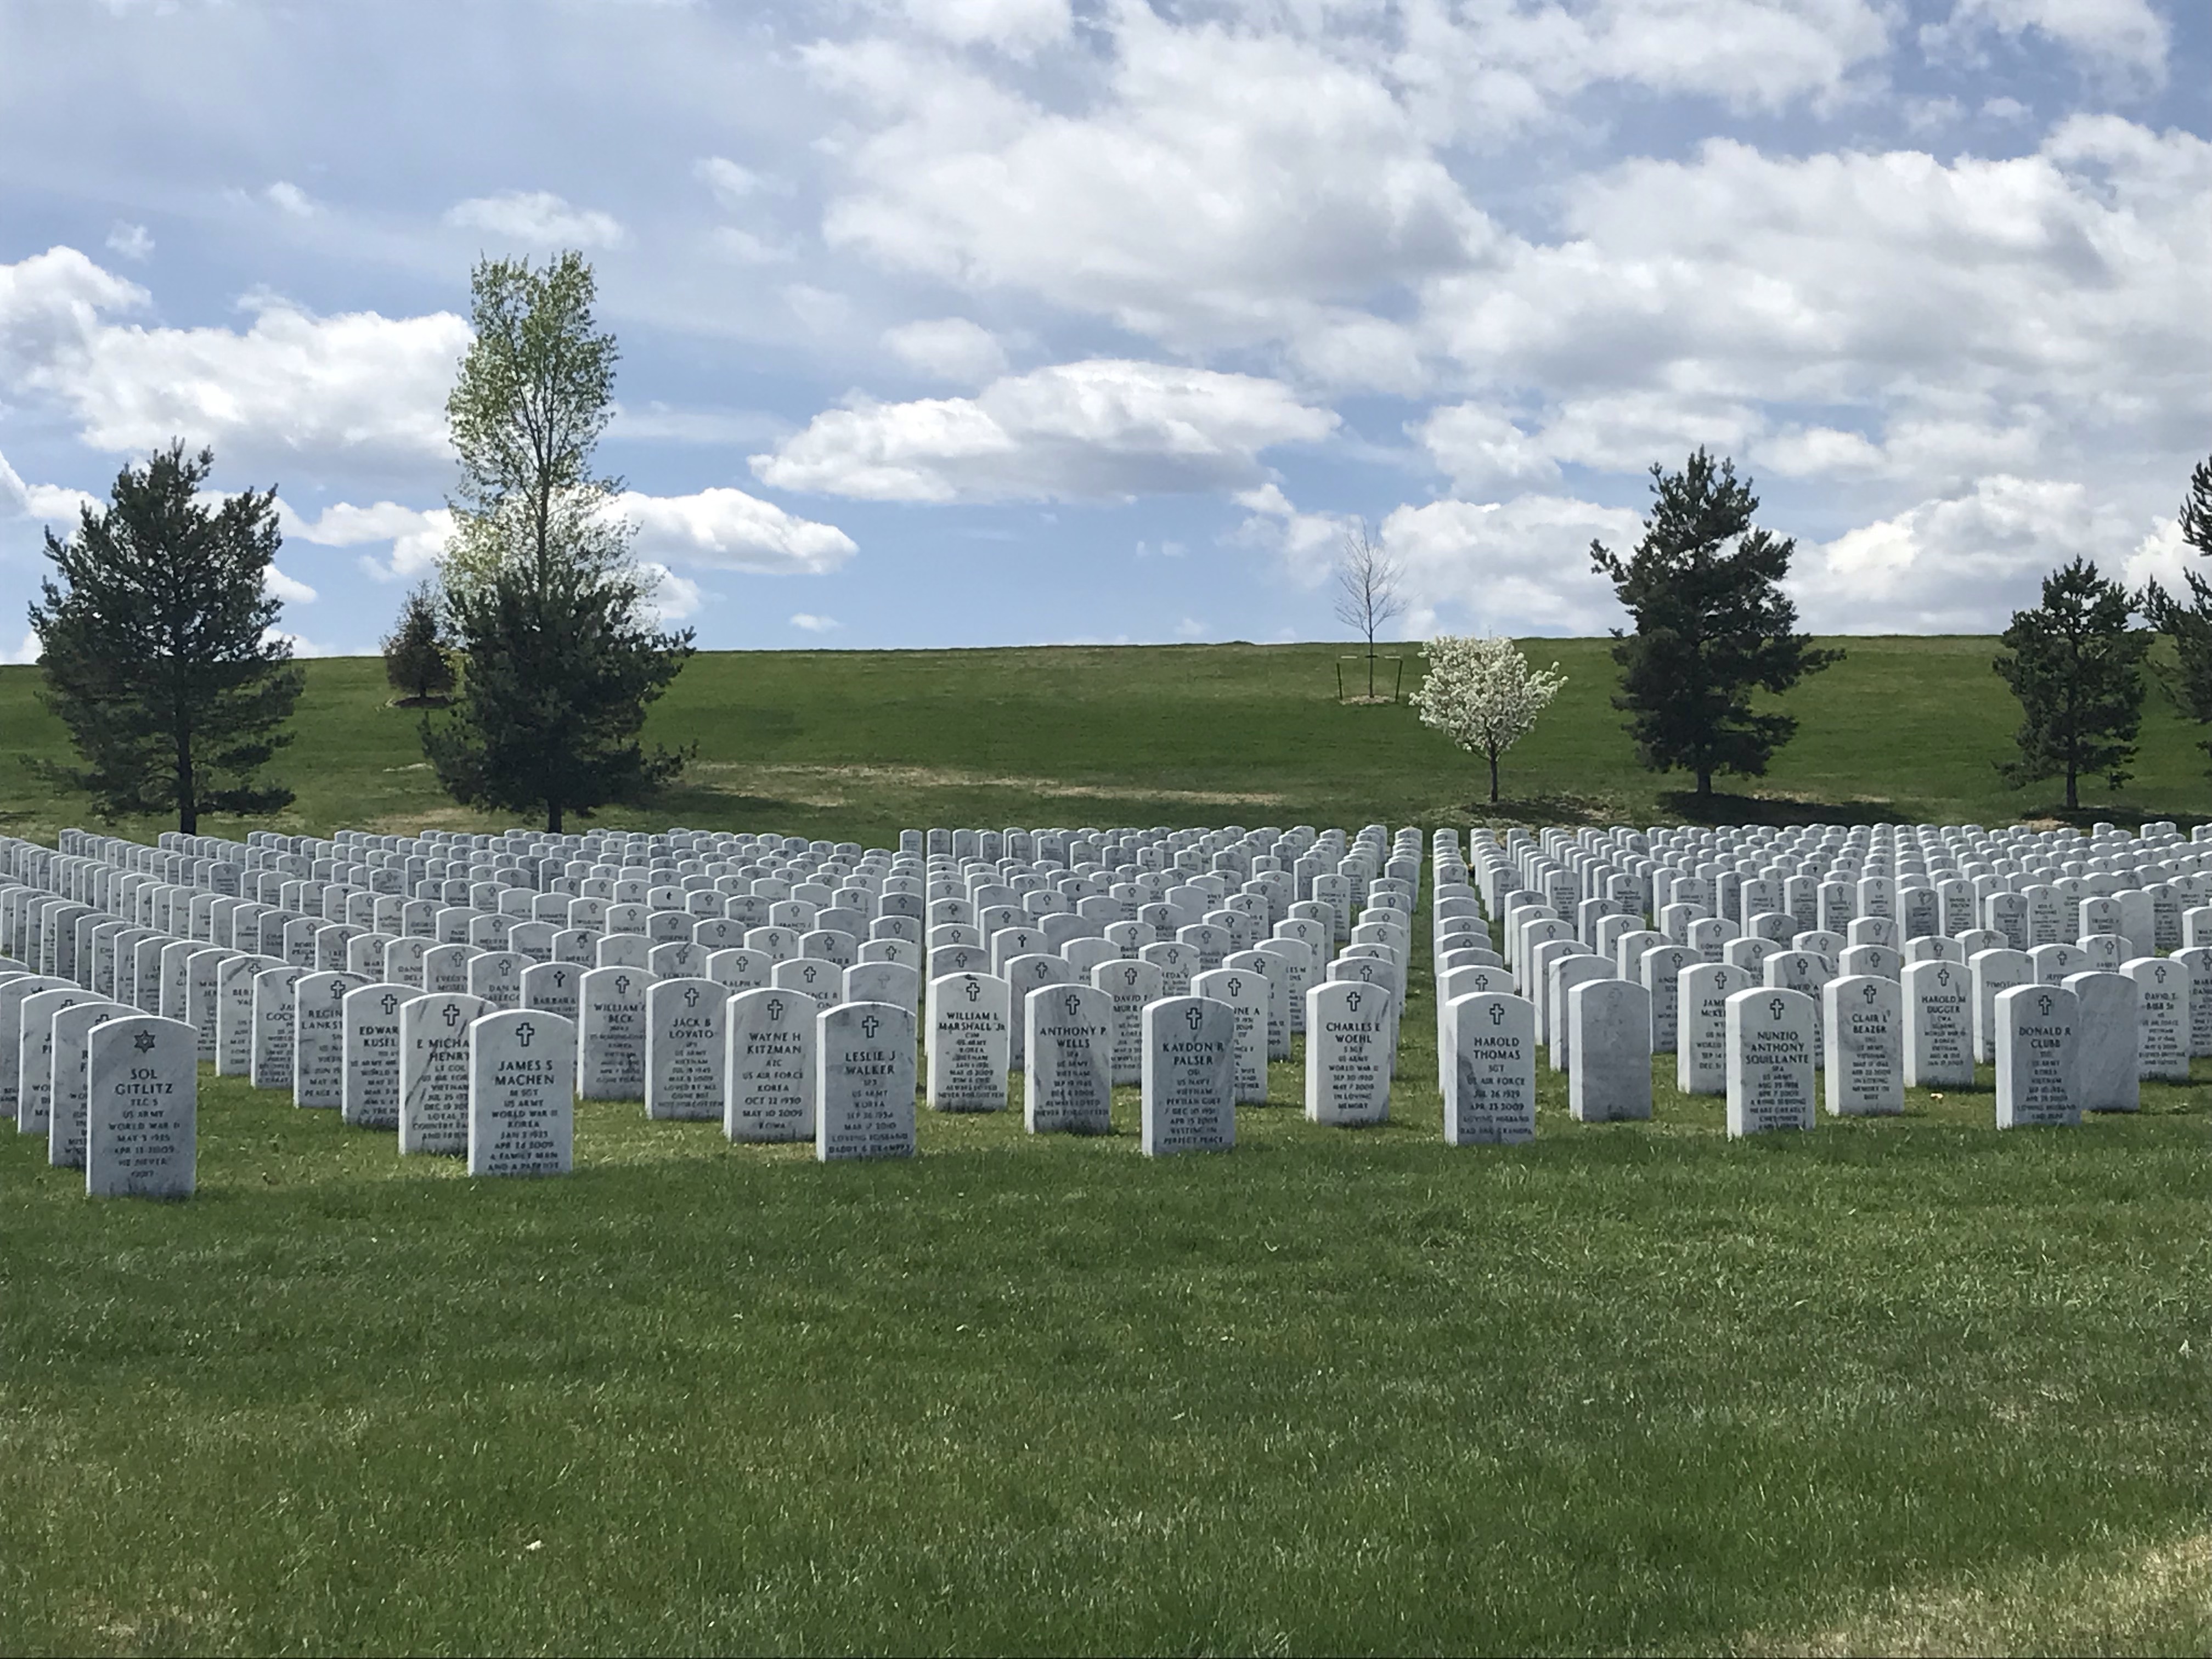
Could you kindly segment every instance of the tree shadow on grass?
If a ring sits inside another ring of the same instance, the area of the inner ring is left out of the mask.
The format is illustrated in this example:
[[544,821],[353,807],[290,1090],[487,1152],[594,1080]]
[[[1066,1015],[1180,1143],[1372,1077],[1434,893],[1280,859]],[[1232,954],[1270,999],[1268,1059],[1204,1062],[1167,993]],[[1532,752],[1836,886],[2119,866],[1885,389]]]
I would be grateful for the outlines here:
[[1821,800],[1793,797],[1735,794],[1718,791],[1702,798],[1692,790],[1662,792],[1656,799],[1659,811],[1671,822],[1701,824],[1760,825],[1780,828],[1825,824],[1848,826],[1917,822],[1917,815],[1906,805],[1890,800]]
[[1480,798],[1453,807],[1453,815],[1477,824],[1505,824],[1539,826],[1618,823],[1626,821],[1626,807],[1617,799],[1559,791],[1492,802]]

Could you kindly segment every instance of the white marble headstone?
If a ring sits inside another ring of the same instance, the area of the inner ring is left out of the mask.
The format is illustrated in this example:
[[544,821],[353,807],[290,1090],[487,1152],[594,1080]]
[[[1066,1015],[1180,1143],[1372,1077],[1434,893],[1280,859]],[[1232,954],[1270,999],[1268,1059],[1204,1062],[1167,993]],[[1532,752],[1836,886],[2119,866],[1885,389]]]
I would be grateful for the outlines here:
[[392,982],[373,982],[347,994],[343,1004],[343,1074],[342,1085],[342,1121],[349,1126],[392,1131],[398,1126],[401,1069],[400,1009],[410,1000],[423,994],[414,987]]
[[1164,995],[1163,977],[1158,965],[1133,958],[1100,965],[1092,971],[1092,983],[1112,997],[1115,1029],[1110,1061],[1112,1083],[1117,1086],[1136,1085],[1141,1082],[1143,1044],[1141,1016],[1144,1006]]
[[1332,980],[1313,987],[1308,993],[1305,1067],[1305,1115],[1311,1121],[1328,1126],[1355,1126],[1384,1122],[1389,1118],[1390,1080],[1391,993],[1385,985]]
[[468,1024],[489,1011],[481,1000],[464,994],[426,993],[400,1006],[401,1059],[398,1124],[399,1151],[404,1154],[465,1155],[468,1149],[470,1071]]
[[581,1099],[642,1100],[646,1081],[646,993],[653,976],[643,968],[621,965],[592,969],[582,975],[579,985],[577,1092]]
[[2073,1099],[2079,1109],[2098,1112],[2136,1111],[2140,1105],[2140,988],[2133,975],[2094,969],[2069,975],[2063,987],[2075,996],[2073,1055]]
[[1006,981],[988,974],[968,973],[933,978],[928,988],[929,1054],[927,1099],[931,1109],[943,1111],[996,1111],[1006,1107],[1011,1048],[1011,989]]
[[568,1175],[573,1166],[575,1034],[572,1023],[541,1010],[501,1010],[487,1013],[467,1025],[466,1171],[472,1177]]
[[1024,1081],[1024,1122],[1030,1133],[1062,1132],[1103,1134],[1110,1132],[1111,1063],[1115,1029],[1113,999],[1109,994],[1089,985],[1063,984],[1030,990],[1024,998],[1026,1065]]
[[1193,978],[1192,994],[1226,1003],[1236,1011],[1236,1098],[1238,1103],[1266,1103],[1268,1098],[1267,1025],[1272,988],[1265,976],[1253,970],[1224,967],[1202,971]]
[[915,1088],[917,1025],[912,1011],[887,1003],[844,1003],[817,1015],[816,1156],[821,1161],[915,1156],[916,1149]]
[[732,1141],[793,1141],[815,1139],[816,1027],[817,1012],[811,1000],[765,986],[734,994],[726,1003],[726,1091],[725,1133]]
[[1909,963],[1900,975],[1904,1029],[1903,1053],[1904,1079],[1906,1087],[1936,1090],[1971,1087],[1975,1079],[1972,1040],[1972,984],[1965,964],[1943,959]]
[[705,978],[658,980],[646,990],[645,1103],[647,1119],[720,1121],[725,1117],[726,988]]
[[88,1196],[187,1197],[196,1188],[197,1039],[191,1025],[145,1014],[129,1014],[104,1022],[94,1030],[88,1048],[88,1119],[85,1162]]
[[1771,986],[1747,988],[1727,998],[1726,1013],[1728,1054],[1727,1133],[1733,1137],[1781,1130],[1812,1128],[1815,1112],[1815,1011],[1810,995],[1784,988]]
[[48,1163],[54,1167],[82,1169],[85,1158],[88,1088],[87,1063],[89,1036],[100,1023],[137,1012],[124,1003],[96,997],[61,1011],[52,1020],[50,1073],[51,1090],[48,1129]]
[[343,1109],[345,1063],[344,996],[370,982],[358,975],[332,970],[302,975],[295,986],[295,1010],[293,1097],[295,1107],[339,1110]]
[[1886,975],[1843,975],[1823,987],[1826,1105],[1830,1115],[1877,1115],[1901,1114],[1904,1109],[1904,998],[1899,981]]
[[1570,1113],[1576,1120],[1587,1122],[1649,1119],[1652,1110],[1650,994],[1641,984],[1617,978],[1595,980],[1575,986],[1568,994]]
[[1474,992],[1455,998],[1448,1005],[1447,1016],[1453,1033],[1444,1083],[1444,1139],[1451,1146],[1516,1144],[1534,1139],[1535,1111],[1535,1029],[1534,1007],[1524,998],[1498,992]]
[[1170,996],[1148,1004],[1144,1010],[1141,1095],[1142,1151],[1150,1157],[1194,1151],[1224,1151],[1234,1147],[1235,1013],[1227,1005],[1195,996]]
[[2029,984],[2016,985],[1997,993],[1995,1006],[1996,1045],[1996,1121],[1998,1128],[2079,1125],[2080,1108],[2075,1085],[2075,1052],[2078,1000],[2070,989]]

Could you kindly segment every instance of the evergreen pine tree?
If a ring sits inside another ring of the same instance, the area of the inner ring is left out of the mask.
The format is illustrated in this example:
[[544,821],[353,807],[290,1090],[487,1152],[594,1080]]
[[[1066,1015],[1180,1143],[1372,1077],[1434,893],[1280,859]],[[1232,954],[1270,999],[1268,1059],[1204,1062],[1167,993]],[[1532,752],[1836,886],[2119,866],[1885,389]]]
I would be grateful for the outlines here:
[[407,594],[392,634],[381,642],[388,682],[409,700],[422,704],[452,690],[455,679],[444,622],[434,591],[425,583]]
[[1782,692],[1840,659],[1843,653],[1814,648],[1808,636],[1796,634],[1795,605],[1781,588],[1796,544],[1753,526],[1759,502],[1726,458],[1717,464],[1701,447],[1678,474],[1652,466],[1654,502],[1639,544],[1626,561],[1594,540],[1591,556],[1636,623],[1633,634],[1616,630],[1613,655],[1623,673],[1614,706],[1632,716],[1626,726],[1642,764],[1655,772],[1682,769],[1696,775],[1699,799],[1709,799],[1716,772],[1759,776],[1797,728],[1794,717],[1752,708],[1753,691]]
[[[2172,671],[2162,677],[2178,708],[2199,724],[2212,724],[2212,585],[2191,568],[2183,572],[2188,596],[2186,604],[2169,594],[2154,580],[2148,584],[2139,606],[2152,625],[2172,641],[2176,658]],[[2182,538],[2201,556],[2212,556],[2212,459],[2195,466],[2179,512],[2179,525]],[[2199,745],[2212,754],[2212,739]]]
[[173,811],[180,831],[196,833],[201,813],[268,814],[290,804],[293,792],[255,775],[289,738],[279,729],[292,714],[304,681],[286,641],[273,631],[283,609],[264,582],[281,540],[273,490],[241,492],[211,507],[197,498],[214,464],[211,451],[188,457],[180,440],[117,476],[106,508],[87,507],[66,543],[47,532],[45,551],[55,568],[28,616],[40,643],[45,703],[66,726],[82,766],[33,763],[51,781],[91,795],[102,817]]
[[2141,667],[2151,638],[2148,631],[2130,627],[2130,600],[2123,586],[2100,576],[2094,563],[2077,558],[2045,579],[2039,608],[2015,612],[2002,640],[2008,651],[1992,665],[2021,703],[2025,719],[2016,735],[2020,758],[2000,765],[2000,772],[2016,788],[2037,780],[2063,775],[2068,811],[2079,810],[2078,780],[2081,775],[2103,775],[2115,789],[2125,781],[2135,754],[2144,692]]

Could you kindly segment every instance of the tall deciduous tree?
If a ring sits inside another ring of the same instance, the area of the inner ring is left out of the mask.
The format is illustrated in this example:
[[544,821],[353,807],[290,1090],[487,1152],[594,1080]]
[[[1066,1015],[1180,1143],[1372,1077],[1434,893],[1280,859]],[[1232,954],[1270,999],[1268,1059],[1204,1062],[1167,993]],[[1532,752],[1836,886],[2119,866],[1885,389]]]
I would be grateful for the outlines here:
[[2078,777],[2102,774],[2115,789],[2124,781],[2135,755],[2144,693],[2142,665],[2150,641],[2148,631],[2130,627],[2130,599],[2120,584],[2100,578],[2094,563],[2077,558],[2045,579],[2039,608],[2015,612],[2002,640],[2007,649],[1992,665],[2021,703],[2025,719],[2016,735],[2021,756],[1999,769],[2013,787],[2063,774],[2068,810],[2078,810]]
[[242,492],[211,507],[198,497],[214,462],[210,450],[188,456],[180,440],[117,476],[106,508],[84,507],[76,530],[65,543],[47,532],[45,549],[54,567],[28,617],[40,641],[46,703],[67,726],[82,767],[40,763],[37,769],[57,783],[91,794],[102,817],[174,811],[179,830],[195,834],[201,813],[268,814],[290,804],[293,792],[256,775],[290,737],[279,729],[292,714],[304,681],[286,641],[274,631],[283,609],[264,582],[281,541],[273,490]]
[[407,594],[392,631],[381,643],[389,684],[418,704],[451,691],[456,681],[450,656],[452,647],[435,593],[427,582]]
[[564,252],[538,270],[524,262],[483,260],[472,274],[474,337],[447,405],[463,478],[452,505],[457,526],[442,568],[450,612],[465,667],[461,694],[448,720],[423,724],[425,750],[446,789],[462,803],[509,811],[541,811],[550,831],[609,802],[635,800],[678,774],[692,750],[643,749],[640,737],[648,705],[664,692],[691,653],[691,634],[661,630],[653,605],[654,581],[629,556],[629,527],[613,509],[622,481],[593,473],[592,453],[611,416],[616,341],[593,324],[593,275],[579,253]]
[[[2174,669],[2164,678],[2176,703],[2186,714],[2201,724],[2212,724],[2212,584],[2192,569],[2184,571],[2187,603],[2168,593],[2154,580],[2147,585],[2139,607],[2155,628],[2172,639],[2175,653]],[[2194,467],[2178,517],[2181,538],[2201,556],[2212,556],[2212,459]],[[2212,753],[2212,739],[2199,745]]]
[[1747,480],[1737,481],[1731,459],[1715,460],[1701,447],[1676,474],[1652,466],[1654,501],[1638,548],[1625,560],[1594,540],[1591,558],[1636,622],[1633,634],[1614,630],[1613,658],[1624,672],[1614,706],[1631,715],[1627,726],[1643,766],[1656,771],[1686,769],[1697,777],[1698,797],[1709,799],[1715,773],[1762,775],[1774,753],[1796,733],[1796,720],[1778,712],[1753,712],[1753,692],[1782,693],[1841,658],[1843,653],[1814,648],[1809,637],[1795,632],[1796,610],[1782,588],[1796,544],[1753,525],[1759,505]]
[[1380,631],[1404,614],[1403,567],[1374,538],[1363,520],[1344,536],[1336,573],[1338,587],[1334,612],[1342,623],[1364,638],[1366,648],[1368,701],[1375,700],[1376,644]]
[[1424,723],[1443,732],[1461,747],[1488,758],[1491,803],[1499,800],[1499,764],[1502,756],[1530,731],[1566,681],[1555,661],[1549,671],[1537,671],[1511,640],[1503,638],[1439,635],[1424,646],[1428,671],[1410,699]]

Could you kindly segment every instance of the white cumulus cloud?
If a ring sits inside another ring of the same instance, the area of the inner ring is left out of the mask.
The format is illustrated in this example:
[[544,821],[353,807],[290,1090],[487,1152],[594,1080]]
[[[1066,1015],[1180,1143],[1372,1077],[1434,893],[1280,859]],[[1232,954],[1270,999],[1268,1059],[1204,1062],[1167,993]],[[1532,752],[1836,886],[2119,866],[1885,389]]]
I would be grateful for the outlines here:
[[112,453],[147,452],[176,436],[215,447],[226,464],[260,470],[309,457],[319,465],[416,467],[447,454],[444,403],[455,366],[471,338],[465,321],[447,312],[395,319],[369,311],[319,316],[281,298],[257,297],[247,329],[147,327],[108,319],[146,307],[145,291],[101,270],[74,249],[58,248],[0,270],[0,370],[74,416],[85,444]]
[[686,496],[655,496],[629,491],[618,498],[615,507],[636,529],[635,550],[641,557],[659,562],[766,574],[820,574],[840,567],[858,550],[852,538],[836,526],[799,518],[771,503],[732,488],[711,488]]
[[535,247],[617,247],[628,240],[626,230],[614,216],[599,210],[577,208],[553,191],[514,191],[463,200],[447,210],[444,222],[453,228],[475,229]]
[[1008,365],[1005,351],[992,332],[961,317],[917,320],[885,331],[883,343],[900,362],[921,373],[962,385],[981,385],[1003,374]]
[[106,246],[123,258],[142,262],[150,257],[155,246],[154,238],[143,225],[118,221],[111,228],[106,240]]
[[800,611],[789,617],[789,625],[809,633],[822,634],[835,630],[843,626],[836,618],[823,615]]
[[287,180],[278,180],[267,186],[264,192],[264,198],[281,211],[290,216],[302,219],[313,217],[321,211],[320,206],[301,187]]
[[100,509],[105,502],[85,491],[60,486],[25,483],[3,456],[0,454],[0,519],[27,519],[42,520],[65,533],[67,527],[77,523],[84,508]]
[[960,46],[986,45],[1019,53],[1066,36],[1073,22],[1068,0],[905,0],[905,13],[917,25],[946,40]]
[[[632,550],[643,566],[665,570],[678,565],[767,574],[819,574],[840,567],[858,550],[853,540],[836,526],[806,520],[744,492],[727,488],[713,488],[687,495],[663,496],[629,491],[616,498],[610,509],[629,522],[635,532]],[[337,548],[391,544],[386,559],[364,558],[364,567],[380,580],[414,580],[433,574],[453,527],[453,514],[442,507],[422,511],[384,500],[368,506],[336,503],[310,521],[279,503],[287,537]],[[669,594],[692,593],[695,601],[679,615],[696,610],[696,589],[672,574]]]
[[1812,548],[1801,544],[1790,580],[1805,625],[1819,631],[1855,633],[1981,632],[2001,627],[2011,611],[2037,604],[2042,576],[2074,556],[2090,557],[2106,576],[2123,576],[2136,555],[2154,564],[2157,554],[2123,508],[2100,500],[2079,482],[2022,478],[1998,474],[1954,496],[1927,501]]
[[286,604],[306,604],[314,602],[318,597],[317,589],[288,574],[272,564],[264,572],[264,586],[270,594]]
[[770,486],[886,501],[1099,499],[1250,487],[1261,479],[1260,453],[1273,446],[1324,439],[1338,424],[1334,412],[1304,404],[1288,386],[1273,380],[1123,360],[1089,360],[997,380],[975,397],[886,404],[864,401],[817,415],[806,428],[751,462],[757,476]]
[[1922,42],[1938,54],[1970,50],[1991,33],[2016,40],[2033,31],[2080,55],[2092,70],[2121,73],[2154,85],[2164,82],[2171,38],[2168,23],[2146,0],[1955,0],[1948,19],[1923,27]]

